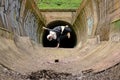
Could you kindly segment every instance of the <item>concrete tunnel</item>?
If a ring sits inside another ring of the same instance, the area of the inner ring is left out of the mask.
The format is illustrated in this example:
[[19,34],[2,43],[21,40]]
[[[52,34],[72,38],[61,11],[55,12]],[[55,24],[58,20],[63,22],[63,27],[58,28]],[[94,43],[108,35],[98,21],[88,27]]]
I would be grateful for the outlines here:
[[[38,9],[36,5],[35,0],[0,0],[0,80],[37,80],[41,79],[52,80],[120,80],[120,16],[120,9],[119,11],[120,5],[119,6],[120,0],[83,0],[80,6],[75,13],[71,12],[71,22],[66,21],[61,19],[57,20],[54,20],[47,24],[47,20],[45,16],[43,16],[42,11]],[[53,48],[57,45],[46,40],[46,35],[49,33],[41,28],[44,26],[49,28],[53,28],[56,26],[61,25],[65,25],[69,25],[72,30],[71,37],[69,41],[65,41],[61,44],[60,48]],[[57,13],[62,14],[57,9]],[[66,18],[70,21],[69,17]],[[54,15],[49,19],[53,18]],[[62,13],[66,13],[66,11]]]

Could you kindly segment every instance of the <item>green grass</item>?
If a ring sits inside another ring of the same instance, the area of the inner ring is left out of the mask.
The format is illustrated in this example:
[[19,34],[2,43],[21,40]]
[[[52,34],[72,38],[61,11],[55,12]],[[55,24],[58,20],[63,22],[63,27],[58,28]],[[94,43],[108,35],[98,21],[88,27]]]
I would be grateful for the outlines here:
[[37,4],[40,10],[41,9],[77,9],[79,7],[82,0],[38,0]]
[[120,29],[120,20],[119,20],[115,22],[114,23],[116,29]]

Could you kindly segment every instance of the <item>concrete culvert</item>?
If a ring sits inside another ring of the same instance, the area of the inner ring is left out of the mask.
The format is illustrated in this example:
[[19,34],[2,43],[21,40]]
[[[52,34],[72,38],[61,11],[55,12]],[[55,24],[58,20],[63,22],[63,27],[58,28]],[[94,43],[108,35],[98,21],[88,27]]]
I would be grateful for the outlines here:
[[[120,0],[83,0],[80,6],[76,11],[68,10],[47,10],[43,12],[37,8],[34,1],[38,0],[0,0],[0,80],[120,80],[120,16]],[[69,40],[61,41],[62,42],[59,49],[55,48],[58,42],[49,42],[46,37],[48,32],[41,28],[44,26],[50,28],[54,28],[62,25],[68,25],[72,30],[71,37]],[[44,47],[40,46],[43,45]]]
[[[63,21],[54,21],[50,23],[47,25],[48,28],[53,29],[54,27],[61,26],[69,25],[69,26],[71,29],[72,30],[70,39],[66,39],[62,40],[60,44],[60,48],[74,48],[76,44],[77,40],[76,35],[74,29],[73,29],[71,24],[67,22]],[[57,43],[57,41],[56,40],[52,41],[47,40],[47,36],[49,33],[50,32],[45,30],[43,34],[42,43],[43,41],[43,46],[46,47],[56,47]]]

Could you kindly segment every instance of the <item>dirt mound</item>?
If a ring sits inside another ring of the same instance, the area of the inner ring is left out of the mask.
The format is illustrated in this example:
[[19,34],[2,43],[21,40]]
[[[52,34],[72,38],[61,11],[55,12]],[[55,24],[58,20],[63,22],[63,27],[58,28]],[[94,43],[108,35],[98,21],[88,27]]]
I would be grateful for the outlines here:
[[72,74],[68,73],[59,73],[52,70],[43,70],[41,71],[33,72],[27,77],[31,80],[72,80],[73,77]]

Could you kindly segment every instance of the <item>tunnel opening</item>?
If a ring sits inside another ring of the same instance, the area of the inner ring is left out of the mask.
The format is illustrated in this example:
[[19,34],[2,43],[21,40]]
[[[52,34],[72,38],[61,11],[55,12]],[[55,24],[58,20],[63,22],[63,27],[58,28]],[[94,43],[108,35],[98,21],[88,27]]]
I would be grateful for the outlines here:
[[[63,40],[60,41],[60,48],[74,48],[76,45],[77,40],[75,32],[71,24],[67,22],[58,20],[59,21],[54,21],[49,23],[47,26],[48,28],[52,29],[58,26],[63,26],[68,25],[71,29],[72,30],[70,39],[67,39],[67,38]],[[48,32],[50,31],[44,30],[42,39],[42,43],[44,47],[56,47],[57,45],[57,41],[56,40],[52,40],[52,41],[47,40],[47,35],[50,33]]]

